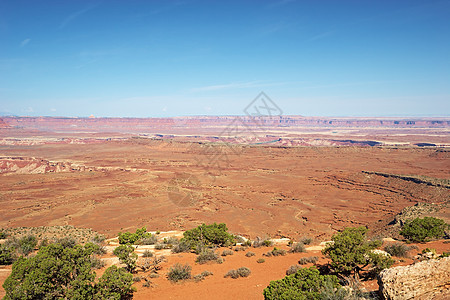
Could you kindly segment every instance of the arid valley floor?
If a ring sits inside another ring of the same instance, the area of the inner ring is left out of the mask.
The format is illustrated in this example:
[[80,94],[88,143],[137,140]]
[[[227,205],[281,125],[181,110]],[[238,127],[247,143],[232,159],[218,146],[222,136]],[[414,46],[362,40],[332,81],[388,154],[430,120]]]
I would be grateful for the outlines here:
[[[233,118],[222,118],[200,122],[203,118],[194,119],[164,120],[147,125],[146,120],[94,119],[14,118],[0,118],[0,228],[51,226],[69,225],[81,228],[89,228],[112,239],[120,232],[146,226],[149,231],[183,231],[205,223],[224,222],[233,233],[249,238],[268,236],[275,239],[309,237],[314,238],[309,252],[265,259],[267,263],[257,264],[256,260],[266,249],[256,249],[256,258],[246,258],[240,251],[229,257],[220,265],[195,265],[195,254],[168,254],[162,273],[175,262],[187,262],[193,266],[193,273],[209,270],[215,274],[199,283],[171,284],[164,276],[154,279],[150,288],[137,283],[136,299],[179,299],[204,299],[209,295],[211,299],[262,299],[262,291],[271,280],[283,278],[287,268],[303,256],[317,255],[324,261],[318,247],[321,242],[329,240],[334,232],[350,226],[368,226],[371,235],[383,238],[399,238],[391,229],[394,218],[404,209],[420,202],[433,205],[433,214],[450,222],[450,121],[444,118],[435,120],[384,120],[384,125],[377,120],[323,120],[294,118],[290,125],[241,126],[240,130],[229,131]],[[235,280],[222,277],[228,270],[247,265],[252,271],[251,277]],[[441,242],[431,242],[438,251],[448,251],[450,246]],[[11,267],[0,267],[0,283],[4,281]],[[367,288],[377,290],[376,282],[369,282]]]

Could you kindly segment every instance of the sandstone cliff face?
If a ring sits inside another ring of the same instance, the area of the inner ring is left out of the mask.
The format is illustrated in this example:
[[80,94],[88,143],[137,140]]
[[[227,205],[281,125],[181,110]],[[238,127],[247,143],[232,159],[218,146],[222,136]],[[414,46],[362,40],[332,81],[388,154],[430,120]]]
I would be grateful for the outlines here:
[[378,280],[381,293],[385,299],[450,299],[450,257],[430,260],[407,266],[401,266],[383,270],[380,274]]

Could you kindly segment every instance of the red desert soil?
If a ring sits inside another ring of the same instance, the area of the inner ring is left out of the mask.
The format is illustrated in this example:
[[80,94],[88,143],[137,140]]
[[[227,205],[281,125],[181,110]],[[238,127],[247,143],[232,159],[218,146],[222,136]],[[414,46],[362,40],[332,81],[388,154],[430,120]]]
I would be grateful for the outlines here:
[[[173,123],[160,133],[180,135],[158,139],[132,138],[129,130],[136,132],[136,124],[127,124],[127,120],[115,120],[124,123],[118,132],[106,121],[96,133],[88,123],[77,132],[42,132],[42,125],[33,127],[37,119],[24,120],[30,124],[17,129],[17,119],[5,118],[0,133],[0,227],[67,225],[93,229],[111,238],[121,231],[145,226],[150,230],[183,230],[192,228],[202,223],[225,222],[231,231],[249,237],[264,236],[297,238],[303,236],[314,237],[316,243],[329,239],[334,232],[347,226],[367,225],[371,229],[385,224],[404,208],[419,203],[447,203],[450,198],[448,183],[450,176],[450,152],[445,148],[411,146],[417,142],[433,142],[449,145],[448,123],[423,123],[430,128],[421,128],[420,122],[410,125],[403,119],[403,128],[378,128],[375,123],[354,123],[350,129],[338,128],[304,128],[271,128],[273,135],[258,139],[259,145],[235,145],[243,139],[225,138],[226,144],[214,138],[223,129],[224,119],[221,126],[202,126],[200,135],[187,137],[182,135],[195,133],[173,127]],[[258,256],[246,258],[243,251],[228,257],[223,265],[195,265],[193,254],[169,256],[162,275],[175,262],[189,262],[193,267],[193,275],[207,269],[215,274],[198,283],[171,284],[164,276],[153,280],[155,288],[143,288],[139,282],[136,299],[167,298],[261,299],[263,290],[271,280],[282,278],[287,268],[303,256],[320,255],[314,252],[269,258],[262,265],[255,262],[269,248],[252,250]],[[251,277],[238,279],[222,278],[227,270],[248,266],[252,271]],[[384,141],[384,146],[356,147],[348,139]],[[155,125],[150,131],[140,126],[139,132],[147,132],[146,137],[154,136],[161,128]],[[65,131],[73,120],[54,125],[44,118],[45,127],[60,126]],[[0,270],[0,282],[10,273],[8,267]],[[335,145],[331,147],[304,147],[311,145]],[[389,142],[410,145],[391,147]],[[437,247],[448,250],[447,244]],[[363,126],[375,126],[370,130]],[[109,130],[120,133],[105,133]],[[337,138],[339,142],[329,142]]]

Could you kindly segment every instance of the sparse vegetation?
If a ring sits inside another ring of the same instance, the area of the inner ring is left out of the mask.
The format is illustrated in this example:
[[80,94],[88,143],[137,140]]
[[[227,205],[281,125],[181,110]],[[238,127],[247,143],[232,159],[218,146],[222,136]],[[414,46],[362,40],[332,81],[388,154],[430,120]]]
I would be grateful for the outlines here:
[[257,263],[264,263],[265,261],[265,259],[261,258],[260,257],[257,261]]
[[250,257],[255,256],[257,255],[253,252],[248,252],[244,255],[247,257]]
[[274,248],[271,252],[273,256],[285,256],[287,252],[286,250],[277,248],[278,247],[274,247]]
[[295,265],[291,265],[286,271],[286,275],[290,275],[296,273],[300,268],[301,270],[302,266],[297,264]]
[[121,263],[125,264],[127,269],[129,272],[133,272],[136,266],[136,262],[138,257],[136,253],[134,253],[134,247],[130,245],[121,245],[114,249],[113,254],[117,256],[119,259]]
[[251,270],[249,268],[245,267],[241,267],[236,270],[234,270],[234,269],[227,272],[224,276],[225,278],[230,277],[234,279],[236,279],[240,277],[247,277],[251,274]]
[[215,246],[222,247],[222,246],[227,247],[232,245],[235,243],[235,239],[233,235],[229,233],[227,226],[223,223],[218,224],[214,223],[209,225],[203,224],[193,229],[184,232],[183,237],[181,241],[186,243],[192,249],[197,248],[199,243],[204,246],[209,247]]
[[258,236],[254,242],[253,240],[252,246],[255,248],[264,247],[270,247],[274,244],[273,243],[269,238],[265,238],[263,239],[259,237]]
[[402,235],[410,242],[421,242],[421,243],[429,241],[433,239],[439,239],[444,237],[445,231],[450,226],[444,222],[444,220],[432,217],[424,217],[423,219],[417,218],[411,221],[404,224],[400,233]]
[[5,244],[0,244],[0,265],[9,265],[13,263],[15,259],[14,250],[13,248]]
[[309,263],[313,263],[314,264],[318,261],[318,257],[316,256],[309,256],[311,257],[307,257],[299,258],[301,259],[297,262],[301,265],[304,265]]
[[149,250],[146,250],[144,251],[142,256],[145,258],[153,257],[154,253],[153,252]]
[[185,241],[180,241],[179,243],[174,245],[172,248],[172,252],[174,253],[189,252],[191,249],[188,243],[184,242]]
[[305,245],[301,242],[297,242],[299,243],[293,243],[290,248],[289,252],[295,253],[299,253],[306,252],[306,250]]
[[64,247],[61,243],[47,245],[41,248],[36,255],[28,258],[20,257],[13,265],[12,272],[3,285],[6,293],[4,299],[118,299],[124,299],[132,295],[135,290],[131,287],[132,281],[132,275],[125,271],[114,266],[108,268],[100,279],[96,282],[91,258],[94,252],[94,248],[90,246],[84,246],[76,245],[73,247]]
[[136,233],[127,232],[119,233],[118,237],[120,245],[129,244],[136,244],[141,241],[140,240],[144,239],[148,239],[152,237],[151,233],[147,233],[146,227],[141,227],[143,228],[139,228],[134,232]]
[[181,280],[186,280],[191,278],[191,272],[192,268],[188,264],[184,265],[182,265],[178,263],[175,264],[175,265],[171,267],[167,275],[168,279],[173,282],[177,282]]
[[197,256],[196,261],[196,262],[200,264],[204,264],[211,261],[217,261],[219,257],[213,250],[208,250],[208,249],[203,251]]
[[395,244],[388,245],[383,249],[392,256],[399,257],[408,257],[408,253],[410,250],[417,249],[417,247],[415,246],[410,246],[403,244],[399,243],[395,243]]
[[337,290],[341,288],[338,282],[338,278],[333,275],[320,275],[319,271],[313,267],[310,268],[300,268],[297,272],[287,276],[281,280],[271,281],[268,287],[264,289],[263,293],[265,300],[294,299],[325,299],[322,294],[322,292],[328,284],[333,290]]
[[300,243],[302,243],[304,245],[310,245],[312,241],[312,239],[308,237],[304,237],[300,239],[299,242]]
[[204,271],[200,274],[198,274],[193,277],[193,278],[196,282],[201,281],[205,278],[209,276],[212,276],[213,274],[212,272],[208,271]]
[[367,231],[366,227],[360,227],[356,228],[347,228],[340,232],[332,236],[333,243],[330,244],[321,252],[331,259],[330,267],[336,272],[348,275],[352,273],[357,274],[361,271],[365,271],[363,268],[370,265],[373,270],[380,270],[380,268],[387,268],[392,265],[393,261],[390,257],[387,257],[383,254],[378,254],[370,251],[382,245],[379,241],[368,241],[366,237]]
[[225,256],[232,255],[235,253],[233,251],[229,249],[226,249],[222,251],[221,256]]

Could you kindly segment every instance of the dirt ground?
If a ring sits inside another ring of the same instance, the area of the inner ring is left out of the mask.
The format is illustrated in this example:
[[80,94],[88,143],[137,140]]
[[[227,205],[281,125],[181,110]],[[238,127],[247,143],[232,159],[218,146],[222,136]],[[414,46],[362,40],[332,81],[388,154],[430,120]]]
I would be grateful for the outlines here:
[[[365,225],[372,229],[383,226],[404,208],[420,202],[440,204],[449,202],[450,153],[446,148],[387,146],[380,147],[354,146],[315,147],[307,146],[242,145],[205,142],[200,136],[190,142],[182,139],[156,140],[118,135],[111,139],[88,134],[90,141],[71,139],[52,143],[45,137],[45,142],[24,138],[12,138],[9,134],[2,133],[4,143],[0,145],[0,227],[70,225],[83,228],[89,228],[113,238],[119,232],[145,226],[150,230],[187,230],[202,223],[223,222],[227,224],[231,232],[252,238],[259,236],[298,238],[304,236],[313,237],[316,244],[329,239],[333,233],[347,226]],[[223,264],[197,265],[193,253],[169,256],[163,273],[176,262],[189,263],[193,268],[193,275],[208,270],[215,273],[201,282],[171,283],[163,276],[153,280],[153,287],[146,288],[136,282],[138,290],[134,299],[207,299],[262,299],[262,291],[270,281],[284,277],[286,269],[301,257],[315,255],[322,257],[319,251],[268,258],[260,265],[256,261],[267,248],[249,250],[257,253],[255,257],[245,257],[243,251],[227,257]],[[253,273],[247,278],[234,279],[222,277],[226,272],[242,266],[249,267]],[[11,267],[0,267],[0,283],[8,276]],[[448,251],[448,244],[438,244],[437,248]],[[376,289],[376,283],[368,283],[369,289]]]

